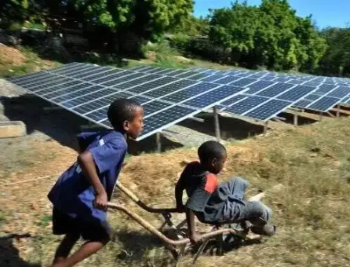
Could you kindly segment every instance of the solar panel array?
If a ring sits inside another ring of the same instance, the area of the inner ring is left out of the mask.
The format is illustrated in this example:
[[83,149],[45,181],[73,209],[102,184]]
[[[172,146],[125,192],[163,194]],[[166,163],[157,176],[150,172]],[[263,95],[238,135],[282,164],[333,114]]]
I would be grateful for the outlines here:
[[76,114],[105,127],[111,127],[106,115],[109,106],[112,101],[119,98],[125,98],[134,99],[143,105],[145,112],[145,128],[139,140],[143,139],[150,135],[196,114],[236,95],[245,89],[240,87],[215,84],[185,79],[185,70],[161,70],[169,73],[172,72],[184,77],[169,77],[159,74],[154,70],[148,73],[142,73],[131,70],[123,70],[110,67],[102,67],[90,64],[72,63],[56,69],[49,70],[9,79],[13,83],[50,102],[60,106]]
[[[217,84],[238,86],[246,89],[241,95],[242,97],[236,102],[232,100],[223,102],[219,105],[220,109],[237,115],[245,116],[260,120],[268,120],[287,108],[291,106],[317,111],[326,112],[339,103],[350,104],[350,79],[344,78],[336,78],[307,75],[297,75],[281,73],[276,73],[264,71],[230,70],[223,71],[199,68],[194,68],[189,70],[182,70],[180,73],[181,77],[185,77],[190,80],[210,82]],[[160,71],[166,75],[178,77],[178,72],[174,74],[170,69],[166,70],[149,66],[135,68],[135,71],[147,73],[149,72],[156,73]],[[249,104],[244,108],[240,108],[247,103]],[[254,106],[250,106],[249,103],[254,103]],[[247,109],[249,105],[252,109]]]
[[267,121],[292,106],[319,111],[327,111],[337,104],[342,103],[350,104],[350,79],[282,74],[263,71],[231,70],[224,71],[205,69],[167,69],[150,66],[142,66],[127,70],[80,63],[72,63],[59,68],[13,78],[9,80],[38,96],[102,126],[111,127],[106,115],[109,106],[112,101],[119,98],[125,98],[134,99],[144,106],[145,114],[145,128],[139,140],[151,135],[213,106],[218,106],[221,110],[237,115],[249,117],[258,120]]

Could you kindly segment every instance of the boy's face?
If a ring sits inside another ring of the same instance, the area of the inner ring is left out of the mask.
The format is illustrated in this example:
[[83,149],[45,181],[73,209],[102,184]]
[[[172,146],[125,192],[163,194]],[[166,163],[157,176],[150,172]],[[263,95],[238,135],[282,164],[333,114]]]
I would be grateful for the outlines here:
[[124,125],[124,129],[129,136],[134,139],[136,139],[142,131],[143,130],[144,112],[142,107],[138,107],[135,111],[134,119],[131,121],[125,121]]
[[211,169],[209,171],[215,174],[219,174],[222,170],[224,167],[225,163],[227,159],[227,154],[226,152],[220,157],[222,158],[214,158],[211,163]]

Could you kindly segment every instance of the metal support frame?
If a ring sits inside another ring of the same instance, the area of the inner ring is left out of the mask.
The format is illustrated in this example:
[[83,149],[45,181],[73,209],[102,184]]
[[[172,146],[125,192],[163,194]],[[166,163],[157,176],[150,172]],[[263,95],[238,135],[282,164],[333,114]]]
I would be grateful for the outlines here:
[[197,122],[204,123],[205,121],[206,120],[199,118],[195,117],[191,117],[187,119],[195,121]]
[[321,121],[323,117],[323,112],[319,112],[319,117],[320,115],[319,120]]
[[264,122],[264,128],[263,133],[266,134],[267,134],[268,128],[268,121]]
[[336,108],[336,117],[339,118],[340,116],[340,105],[337,105]]
[[101,126],[90,121],[87,122],[89,123],[85,125],[81,125],[80,127],[82,130],[91,129],[97,128],[101,128]]
[[214,120],[215,132],[216,137],[218,142],[222,141],[221,140],[221,135],[220,128],[219,117],[218,110],[216,106],[214,106],[213,109]]
[[161,153],[162,148],[161,145],[161,133],[159,132],[157,133],[156,134],[156,148],[158,153]]
[[298,126],[298,114],[293,114],[294,122],[294,126]]

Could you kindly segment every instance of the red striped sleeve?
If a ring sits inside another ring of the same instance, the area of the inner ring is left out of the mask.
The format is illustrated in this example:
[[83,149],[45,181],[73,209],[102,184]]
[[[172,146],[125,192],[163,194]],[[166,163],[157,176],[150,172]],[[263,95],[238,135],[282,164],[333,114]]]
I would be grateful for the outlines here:
[[216,189],[218,185],[218,180],[216,175],[210,173],[206,175],[206,181],[205,185],[204,190],[209,193],[213,193]]

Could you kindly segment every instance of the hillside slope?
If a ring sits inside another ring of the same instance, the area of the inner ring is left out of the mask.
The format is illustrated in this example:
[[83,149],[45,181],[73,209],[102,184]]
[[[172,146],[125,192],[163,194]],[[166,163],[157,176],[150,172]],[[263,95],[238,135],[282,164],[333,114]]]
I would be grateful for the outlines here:
[[[277,185],[281,185],[272,193],[267,195],[265,202],[274,209],[274,221],[279,228],[276,236],[261,243],[242,247],[227,254],[223,257],[211,256],[204,256],[199,259],[197,266],[273,266],[350,266],[350,198],[350,144],[349,140],[350,118],[326,119],[313,125],[300,127],[294,129],[273,131],[267,135],[228,145],[229,157],[224,173],[219,176],[223,180],[235,174],[247,178],[251,183],[249,193],[253,194],[259,189],[267,189]],[[30,233],[33,237],[12,239],[0,242],[9,254],[3,254],[0,258],[9,258],[11,253],[18,254],[20,259],[33,264],[27,266],[46,266],[52,259],[55,248],[60,240],[50,234],[50,205],[46,199],[47,192],[59,173],[69,166],[75,158],[75,152],[53,141],[27,140],[23,139],[17,142],[16,146],[1,141],[2,148],[13,152],[13,162],[7,161],[3,166],[9,171],[0,173],[1,189],[4,195],[0,200],[0,232],[2,237],[6,235]],[[122,182],[134,191],[147,203],[160,206],[172,206],[174,202],[174,185],[177,176],[183,167],[181,161],[196,159],[196,148],[175,150],[162,154],[144,154],[130,159],[120,178]],[[154,237],[121,214],[112,213],[110,217],[111,223],[116,230],[116,240],[108,245],[105,249],[79,266],[172,266],[171,256]],[[161,223],[156,216],[141,211],[121,194],[117,193],[116,202],[123,202],[157,226]],[[9,186],[5,184],[46,175],[49,177],[40,181]],[[189,255],[181,261],[180,266],[192,266]],[[18,266],[18,262],[9,260],[8,266]],[[21,161],[27,163],[11,168],[12,165]],[[28,142],[24,149],[20,142]]]

